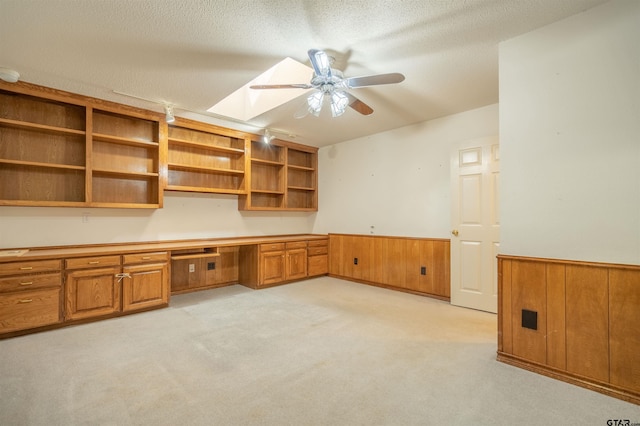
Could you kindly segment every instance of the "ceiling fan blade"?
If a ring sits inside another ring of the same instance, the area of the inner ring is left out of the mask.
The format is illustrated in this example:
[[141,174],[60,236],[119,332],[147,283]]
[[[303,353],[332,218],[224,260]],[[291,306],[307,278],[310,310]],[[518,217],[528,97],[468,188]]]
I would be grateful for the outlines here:
[[349,100],[349,106],[353,109],[361,114],[365,115],[369,115],[373,113],[373,109],[369,106],[348,92],[344,92]]
[[315,75],[320,76],[331,77],[331,64],[328,56],[325,51],[314,49],[309,49],[308,53]]
[[309,89],[314,87],[308,84],[281,84],[279,85],[254,85],[250,86],[250,89],[293,89],[291,88],[300,89]]
[[396,73],[391,73],[387,74],[381,74],[369,76],[355,77],[344,79],[348,87],[354,88],[377,85],[392,84],[399,83],[405,80],[404,74]]

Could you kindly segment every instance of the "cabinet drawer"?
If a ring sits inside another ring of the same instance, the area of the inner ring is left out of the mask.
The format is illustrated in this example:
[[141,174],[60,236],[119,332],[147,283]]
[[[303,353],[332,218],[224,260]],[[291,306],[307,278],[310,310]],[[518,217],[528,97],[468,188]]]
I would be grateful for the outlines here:
[[328,246],[328,239],[321,239],[319,240],[309,240],[308,242],[308,246],[311,247],[323,246],[326,247]]
[[18,277],[4,278],[0,278],[0,292],[23,291],[46,287],[61,287],[61,273],[53,273],[51,274],[26,275]]
[[116,256],[104,256],[90,257],[78,258],[66,259],[66,269],[77,269],[91,267],[116,266],[120,265],[120,256],[114,255]]
[[38,272],[57,271],[61,270],[61,264],[60,260],[45,260],[43,261],[26,261],[22,262],[0,263],[0,275],[29,274]]
[[307,250],[308,256],[312,256],[326,254],[328,253],[328,247],[323,247],[319,246],[321,247],[309,247]]
[[308,276],[313,276],[324,275],[328,273],[328,255],[317,255],[319,256],[308,257]]
[[269,244],[261,244],[260,247],[260,251],[264,252],[269,251],[285,250],[285,244],[283,243],[271,243]]
[[286,245],[286,249],[290,249],[305,248],[307,247],[307,242],[305,241],[299,241],[297,242],[287,242]]
[[167,261],[168,257],[168,252],[154,252],[152,253],[140,253],[125,255],[123,257],[123,264],[127,265],[130,264],[142,263],[159,262],[163,262]]
[[60,289],[46,289],[44,290],[20,292],[0,295],[0,333],[22,330],[58,323],[61,321],[60,314]]

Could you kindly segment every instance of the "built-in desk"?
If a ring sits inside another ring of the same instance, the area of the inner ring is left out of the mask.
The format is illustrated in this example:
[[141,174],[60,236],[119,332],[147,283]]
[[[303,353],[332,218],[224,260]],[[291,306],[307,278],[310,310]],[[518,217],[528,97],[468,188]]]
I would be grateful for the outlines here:
[[[104,244],[29,248],[24,253],[19,249],[0,249],[0,338],[131,313],[169,306],[170,295],[240,283],[252,288],[262,288],[261,273],[272,274],[277,263],[269,262],[265,271],[264,256],[256,255],[268,247],[277,248],[281,247],[293,257],[288,260],[283,256],[282,271],[288,268],[296,273],[285,274],[281,280],[271,280],[267,284],[274,285],[328,273],[327,235],[299,234],[271,236]],[[5,255],[10,251],[20,255]]]

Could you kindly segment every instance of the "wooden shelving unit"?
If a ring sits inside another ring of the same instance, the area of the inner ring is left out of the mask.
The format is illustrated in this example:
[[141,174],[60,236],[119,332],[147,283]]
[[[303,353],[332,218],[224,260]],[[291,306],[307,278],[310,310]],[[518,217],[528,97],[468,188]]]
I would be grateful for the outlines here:
[[280,140],[276,140],[269,144],[253,140],[251,144],[251,187],[247,194],[239,198],[239,210],[255,210],[310,211],[317,211],[317,148],[300,145]]
[[182,191],[239,194],[246,194],[245,179],[245,145],[248,140],[248,136],[242,133],[184,119],[179,119],[168,128],[168,159],[167,163],[168,173],[166,190]]
[[138,208],[162,208],[164,190],[230,194],[239,195],[239,210],[284,211],[317,211],[317,148],[280,140],[267,144],[258,141],[259,136],[182,118],[168,125],[162,114],[22,82],[8,83],[0,81],[0,205]]
[[116,207],[132,207],[157,208],[161,206],[162,194],[159,182],[159,120],[153,115],[141,114],[137,115],[125,114],[104,109],[91,109],[91,168],[90,185],[92,189],[90,202],[93,206]]
[[23,93],[11,92],[0,87],[0,205],[80,206],[86,202],[85,195],[86,155],[85,147],[86,131],[86,121],[85,107],[79,104],[34,96],[27,90]]

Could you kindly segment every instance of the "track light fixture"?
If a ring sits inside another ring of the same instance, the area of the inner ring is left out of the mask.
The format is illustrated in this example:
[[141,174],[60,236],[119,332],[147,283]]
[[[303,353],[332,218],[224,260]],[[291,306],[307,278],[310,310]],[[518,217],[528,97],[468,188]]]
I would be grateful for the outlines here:
[[166,121],[167,123],[171,123],[175,122],[175,119],[173,111],[173,106],[171,105],[166,104],[165,107]]
[[271,135],[269,130],[267,129],[265,129],[263,137],[263,141],[265,144],[269,144],[275,137],[274,135]]

